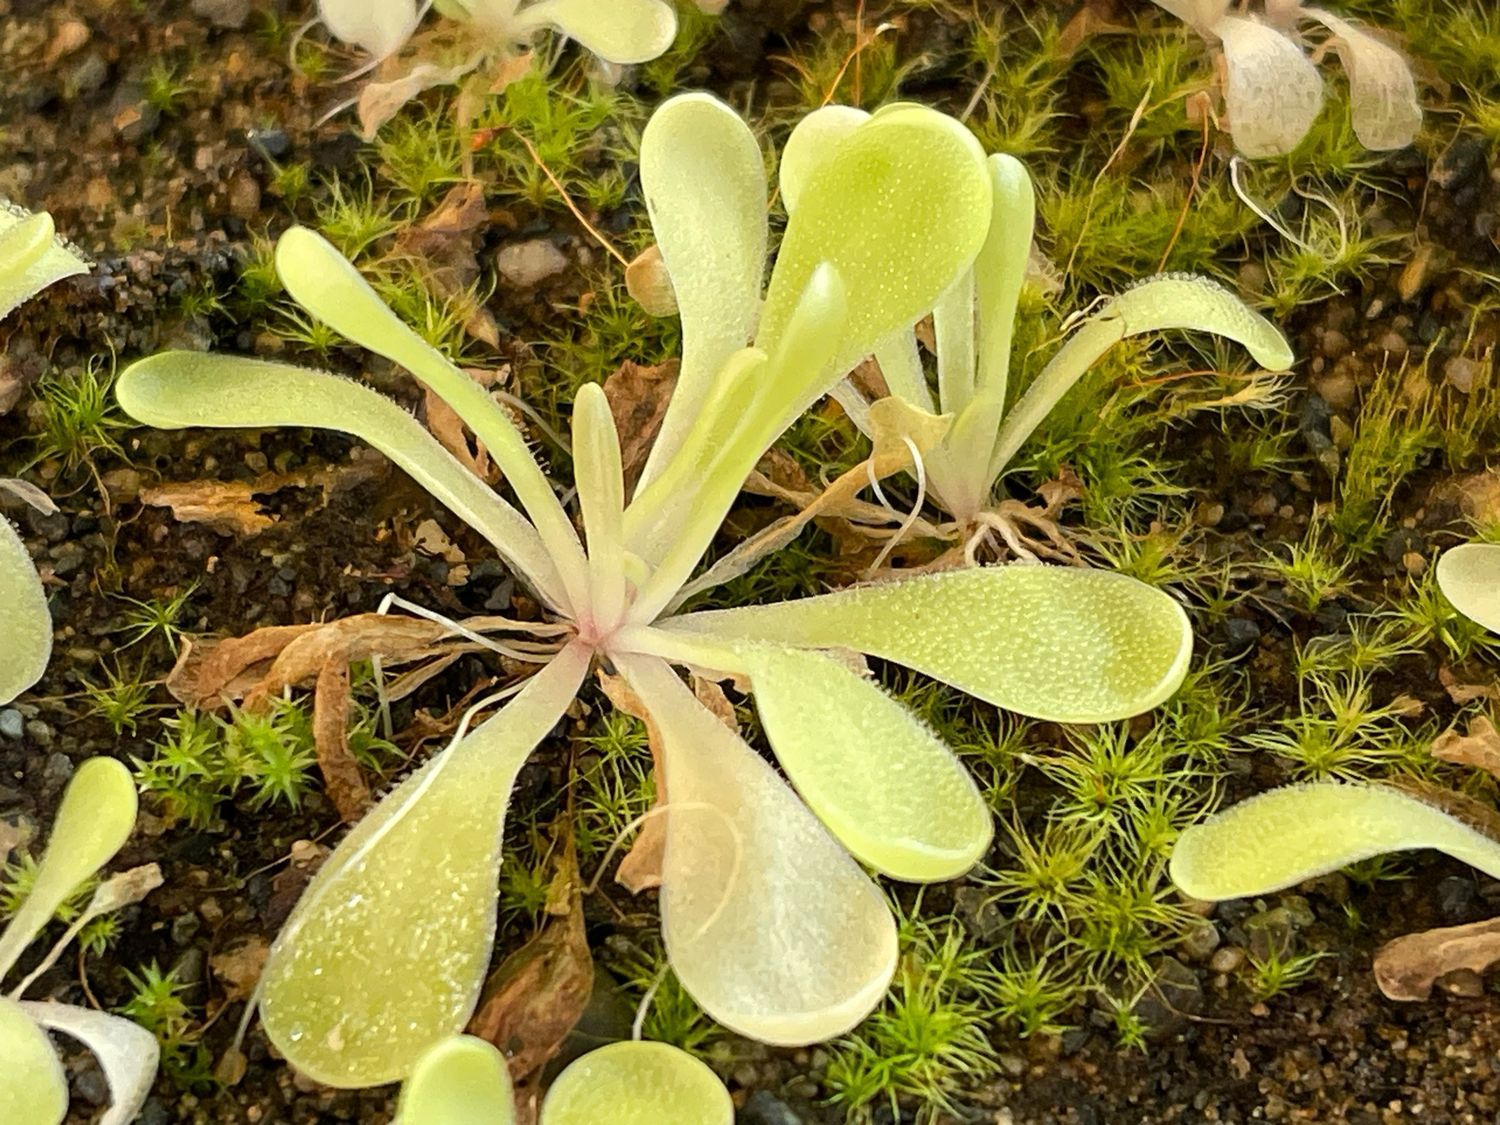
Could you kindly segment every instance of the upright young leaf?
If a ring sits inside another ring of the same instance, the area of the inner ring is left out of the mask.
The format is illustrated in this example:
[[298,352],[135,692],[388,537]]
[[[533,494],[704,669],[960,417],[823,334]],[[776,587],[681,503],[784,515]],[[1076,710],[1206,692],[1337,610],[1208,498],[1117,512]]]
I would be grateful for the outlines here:
[[743,1035],[776,1045],[801,1045],[828,1039],[852,1028],[875,1007],[894,973],[897,951],[894,921],[880,891],[761,757],[703,706],[665,663],[648,657],[618,656],[617,663],[659,730],[664,758],[666,842],[661,891],[662,927],[671,967],[688,992],[715,1019]]
[[406,1077],[425,1049],[462,1029],[476,1003],[493,946],[502,830],[514,778],[530,753],[563,714],[586,674],[590,654],[575,644],[558,655],[504,709],[407,779],[356,825],[317,874],[272,947],[260,984],[261,1011],[266,1031],[292,1065],[323,1084],[351,1088],[377,1085]]
[[66,1116],[68,1105],[68,1086],[61,1062],[46,1033],[16,1002],[0,996],[0,1056],[4,1069],[0,1073],[0,1121],[38,1125],[60,1125]]
[[402,1089],[397,1109],[395,1125],[513,1125],[515,1118],[514,1094],[506,1059],[496,1047],[485,1040],[467,1035],[456,1035],[438,1042],[418,1059]]
[[117,760],[97,756],[82,762],[69,781],[56,814],[47,845],[29,893],[0,936],[0,979],[4,978],[24,950],[73,891],[108,862],[124,844],[134,825],[139,803],[130,771]]
[[733,1125],[734,1105],[725,1086],[704,1063],[676,1047],[656,1042],[628,1041],[609,1044],[582,1056],[567,1067],[552,1084],[541,1108],[540,1125],[695,1125]]
[[638,486],[643,489],[679,449],[685,432],[699,415],[725,362],[751,339],[758,319],[767,247],[767,186],[762,154],[753,134],[738,114],[709,94],[695,93],[672,97],[655,111],[642,134],[640,160],[642,187],[654,234],[671,279],[681,318],[683,343],[678,381]]
[[1372,857],[1398,851],[1428,848],[1439,850],[1500,879],[1500,843],[1441,809],[1399,789],[1369,784],[1316,783],[1284,787],[1252,797],[1183,832],[1170,859],[1170,878],[1191,897],[1213,901],[1270,893]]
[[1191,632],[1185,612],[1168,595],[1126,576],[1097,570],[1016,564],[933,574],[766,605],[689,614],[659,622],[660,630],[812,648],[848,648],[906,665],[1005,709],[1029,716],[1063,722],[1100,722],[1131,716],[1155,707],[1175,692],[1185,675],[1191,650]]
[[14,527],[0,514],[0,637],[6,638],[7,651],[0,658],[0,705],[7,703],[37,682],[45,671],[52,649],[52,623],[45,593],[31,558]]
[[967,770],[927,726],[873,683],[840,661],[821,653],[755,645],[740,650],[750,672],[757,710],[776,757],[807,804],[855,857],[885,874],[901,879],[924,882],[951,879],[968,870],[984,854],[992,835],[992,815]]

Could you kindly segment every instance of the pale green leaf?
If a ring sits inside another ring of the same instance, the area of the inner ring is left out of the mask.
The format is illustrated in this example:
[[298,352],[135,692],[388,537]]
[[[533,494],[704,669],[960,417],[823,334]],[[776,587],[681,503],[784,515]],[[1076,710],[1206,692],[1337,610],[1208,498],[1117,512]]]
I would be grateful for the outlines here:
[[241,357],[169,350],[132,364],[117,378],[116,397],[127,414],[144,424],[167,429],[190,427],[241,428],[300,427],[328,429],[353,435],[382,452],[480,534],[555,606],[565,605],[561,580],[536,531],[522,516],[454,458],[405,410],[371,388],[325,372]]
[[1440,590],[1457,611],[1492,632],[1500,633],[1500,544],[1471,543],[1454,547],[1440,556],[1436,568],[1436,579]]
[[421,17],[415,0],[318,0],[318,17],[333,36],[342,41],[359,47],[377,59],[383,59],[400,49],[412,35]]
[[0,657],[0,705],[7,703],[37,682],[45,671],[52,649],[52,623],[45,593],[31,558],[15,529],[4,517],[0,515],[0,637],[6,638],[6,651]]
[[66,1116],[68,1105],[68,1087],[62,1065],[46,1033],[13,1001],[0,997],[0,1058],[3,1062],[3,1070],[0,1074],[0,1121],[28,1125],[60,1125]]
[[880,891],[767,763],[700,703],[669,667],[654,658],[619,654],[615,662],[652,717],[661,739],[666,799],[666,840],[660,901],[662,928],[670,964],[686,990],[710,1016],[739,1034],[775,1045],[801,1045],[825,1040],[851,1029],[877,1005],[894,972],[897,950],[894,920]]
[[794,213],[800,201],[802,190],[815,170],[827,162],[839,143],[870,118],[870,114],[861,109],[844,105],[827,105],[807,113],[795,126],[783,146],[778,167],[778,187],[783,206],[789,215]]
[[814,390],[809,404],[889,336],[922,318],[973,262],[989,227],[990,191],[982,149],[964,127],[939,112],[920,108],[901,108],[860,124],[809,174],[779,250],[756,343],[774,355],[816,268],[830,262],[848,287],[848,317],[827,365],[806,371],[800,383]]
[[625,607],[626,590],[623,534],[624,482],[619,439],[609,402],[600,384],[583,384],[573,404],[572,423],[574,475],[589,552],[588,562],[592,596],[586,612],[576,622],[583,633],[610,631],[619,621]]
[[1500,843],[1432,804],[1400,790],[1383,786],[1326,782],[1285,787],[1255,796],[1182,833],[1170,860],[1170,878],[1182,891],[1195,898],[1213,901],[1264,894],[1286,888],[1368,858],[1394,852],[1428,848],[1439,850],[1500,879]]
[[661,0],[539,0],[519,12],[519,24],[524,27],[553,26],[605,61],[623,65],[634,65],[657,58],[669,48],[676,34],[676,14],[671,5]]
[[1029,716],[1063,722],[1100,722],[1148,711],[1173,694],[1185,675],[1191,650],[1191,632],[1185,613],[1170,596],[1124,575],[1088,569],[1016,564],[932,574],[768,605],[688,614],[659,622],[660,630],[817,648],[849,648],[911,667],[1000,707]]
[[554,1081],[542,1105],[539,1125],[733,1125],[734,1104],[724,1084],[704,1063],[676,1047],[656,1042],[630,1041],[610,1044],[584,1055],[568,1066]]
[[670,99],[654,112],[642,135],[640,157],[642,190],[658,246],[670,276],[682,322],[682,355],[678,381],[638,486],[644,488],[679,449],[687,430],[698,417],[725,362],[751,339],[758,318],[767,247],[767,187],[763,159],[754,135],[738,114],[710,95],[695,92]]
[[356,268],[325,239],[308,228],[293,226],[277,242],[275,258],[278,275],[294,300],[313,316],[357,344],[404,367],[439,396],[462,418],[498,465],[546,545],[566,589],[571,607],[587,602],[587,574],[583,550],[576,531],[516,425],[488,392],[413,332],[380,299]]
[[1108,302],[1100,312],[1086,319],[1055,354],[1002,423],[991,462],[991,479],[999,474],[1049,412],[1107,350],[1123,338],[1151,332],[1185,329],[1213,333],[1245,346],[1257,363],[1274,372],[1288,369],[1296,359],[1288,343],[1277,328],[1224,287],[1204,277],[1182,274],[1164,274],[1143,280]]
[[71,246],[57,238],[51,216],[45,212],[33,213],[0,200],[0,318],[4,318],[20,304],[45,288],[63,279],[88,272],[89,263]]
[[427,1048],[462,1029],[475,1006],[492,951],[503,823],[516,773],[572,700],[588,668],[589,653],[575,645],[564,650],[501,711],[407,779],[358,823],[318,872],[271,949],[261,981],[261,1012],[267,1033],[294,1066],[321,1083],[344,1088],[368,1087],[404,1078]]
[[490,1042],[468,1035],[457,1035],[438,1042],[419,1058],[401,1091],[395,1125],[513,1125],[515,1118],[514,1094],[506,1059]]
[[134,825],[139,802],[131,773],[120,761],[96,756],[81,763],[69,781],[56,814],[48,842],[28,896],[0,936],[0,980],[11,970],[16,960],[73,891],[108,862],[124,844]]
[[[156,1074],[160,1052],[159,1044],[154,1034],[130,1020],[93,1009],[49,1002],[22,1002],[21,1008],[41,1026],[63,1033],[83,1043],[98,1059],[110,1090],[110,1106],[97,1125],[130,1125],[135,1122],[150,1093]],[[10,1121],[16,1119],[0,1116],[0,1120]]]
[[949,439],[927,462],[931,486],[949,512],[966,525],[988,503],[993,477],[989,467],[1007,397],[1015,319],[1029,261],[1034,229],[1035,207],[1034,189],[1026,168],[1013,157],[997,153],[988,159],[993,202],[991,227],[974,267],[977,312],[976,347],[978,352],[976,382],[972,401],[957,415]]
[[800,794],[831,832],[861,861],[894,878],[924,882],[952,879],[968,870],[983,855],[993,834],[990,810],[966,769],[924,723],[870,681],[839,661],[820,653],[750,644],[740,651],[750,673],[757,710],[776,757]]

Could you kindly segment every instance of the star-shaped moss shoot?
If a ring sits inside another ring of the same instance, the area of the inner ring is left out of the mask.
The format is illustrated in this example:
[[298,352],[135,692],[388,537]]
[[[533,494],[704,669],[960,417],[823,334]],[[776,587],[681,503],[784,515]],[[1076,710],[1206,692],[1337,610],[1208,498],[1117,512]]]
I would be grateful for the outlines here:
[[[1467,799],[1435,789],[1408,791],[1384,785],[1319,782],[1285,787],[1253,797],[1184,832],[1169,861],[1172,881],[1188,895],[1209,901],[1270,893],[1368,858],[1392,852],[1426,848],[1437,849],[1500,879],[1500,851],[1493,809],[1471,807]],[[1500,545],[1473,543],[1450,549],[1438,559],[1437,578],[1442,593],[1458,611],[1490,631],[1500,633]]]
[[[352,830],[319,872],[272,948],[260,990],[267,1031],[296,1067],[333,1086],[366,1086],[403,1077],[426,1048],[463,1027],[478,997],[494,938],[501,829],[516,771],[562,716],[595,663],[619,674],[649,715],[660,741],[665,845],[660,902],[665,945],[676,976],[709,1014],[739,1033],[774,1044],[805,1044],[843,1033],[877,1005],[896,966],[896,927],[882,894],[857,860],[900,880],[954,878],[983,855],[993,830],[986,804],[952,751],[857,668],[859,652],[917,669],[998,706],[1059,721],[1098,721],[1142,712],[1173,693],[1185,672],[1191,641],[1184,613],[1167,595],[1120,575],[1060,568],[1004,567],[932,575],[741,610],[681,614],[675,607],[746,479],[772,442],[881,341],[910,327],[971,268],[990,228],[992,189],[983,153],[971,133],[947,116],[911,105],[863,123],[804,183],[762,301],[767,191],[762,155],[746,123],[713,97],[689,94],[666,102],[649,121],[642,147],[658,167],[647,193],[684,313],[683,372],[647,477],[627,497],[618,436],[602,389],[585,384],[572,405],[572,448],[581,535],[505,410],[404,325],[327,241],[302,228],[282,236],[276,262],[288,292],[312,317],[408,370],[460,414],[502,470],[517,507],[483,485],[395,404],[350,380],[282,364],[174,351],[136,363],[117,381],[122,407],[152,426],[305,426],[344,430],[383,451],[478,531],[535,591],[562,643],[513,700],[414,773]],[[673,665],[747,684],[773,750],[798,792],[695,697]]]
[[[52,625],[41,583],[22,541],[11,523],[0,515],[0,653],[0,704],[7,703],[39,680],[51,655]],[[34,214],[0,201],[0,318],[4,318],[17,306],[51,284],[87,272],[89,265],[79,252],[57,237],[51,216],[44,212]],[[0,492],[13,483],[0,480]],[[36,490],[28,488],[22,495],[31,496]]]
[[[928,497],[953,520],[927,529],[933,536],[963,541],[985,534],[987,523],[995,523],[995,485],[1021,447],[1063,397],[1109,349],[1126,337],[1171,330],[1193,330],[1221,335],[1246,347],[1258,363],[1274,372],[1289,368],[1294,356],[1280,332],[1228,290],[1206,278],[1178,273],[1145,279],[1088,316],[1075,317],[1076,326],[1035,379],[1007,409],[1015,323],[1033,239],[1035,205],[1032,182],[1022,163],[999,153],[988,158],[987,168],[994,220],[973,266],[939,300],[932,312],[938,375],[935,395],[924,372],[913,332],[907,327],[878,343],[875,353],[890,394],[915,411],[943,419],[938,438],[920,453],[920,470]],[[832,105],[806,116],[792,132],[780,168],[780,192],[789,212],[795,216],[807,179],[871,118],[863,110]],[[848,382],[834,389],[837,398],[858,426],[877,437],[881,420],[861,391]],[[663,246],[663,256],[676,277],[674,246]],[[649,190],[651,168],[643,156],[643,175]]]
[[1323,107],[1324,81],[1305,49],[1301,29],[1303,24],[1318,24],[1328,34],[1324,45],[1338,55],[1348,76],[1351,123],[1358,140],[1371,150],[1392,150],[1410,146],[1420,128],[1422,115],[1409,62],[1396,50],[1357,25],[1322,8],[1304,5],[1295,0],[1266,0],[1261,14],[1231,4],[1231,0],[1154,0],[1160,6],[1186,22],[1217,47],[1222,59],[1222,87],[1229,128],[1237,148],[1249,158],[1273,157],[1291,152],[1308,133]]
[[[0,1060],[4,1061],[4,1079],[0,1083],[0,1121],[42,1125],[59,1125],[67,1115],[68,1081],[46,1031],[55,1030],[84,1043],[99,1059],[111,1092],[111,1104],[100,1125],[125,1125],[136,1120],[156,1072],[159,1050],[155,1036],[131,1021],[92,1009],[52,1002],[28,1002],[21,998],[91,920],[142,897],[162,881],[154,864],[105,881],[38,967],[0,998]],[[0,983],[13,970],[21,954],[54,916],[59,906],[118,852],[134,826],[138,801],[131,773],[114,759],[94,758],[80,765],[70,780],[54,820],[51,836],[28,895],[0,935]]]

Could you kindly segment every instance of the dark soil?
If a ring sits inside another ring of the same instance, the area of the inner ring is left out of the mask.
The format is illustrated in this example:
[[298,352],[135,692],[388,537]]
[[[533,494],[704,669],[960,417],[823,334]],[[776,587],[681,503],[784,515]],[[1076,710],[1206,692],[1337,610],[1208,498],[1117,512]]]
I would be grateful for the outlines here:
[[[189,634],[226,635],[371,611],[388,591],[452,615],[511,607],[512,586],[475,537],[396,469],[383,469],[326,502],[318,489],[286,489],[266,499],[276,524],[253,538],[229,536],[135,501],[142,483],[233,479],[350,464],[355,443],[327,434],[120,431],[121,453],[100,452],[87,468],[34,457],[38,419],[28,387],[46,373],[67,376],[95,359],[126,361],[168,346],[256,353],[275,344],[225,308],[184,315],[184,293],[232,290],[255,235],[275,235],[295,217],[271,192],[275,162],[306,161],[316,179],[355,172],[368,154],[341,119],[314,124],[335,96],[297,77],[266,43],[267,12],[294,25],[306,17],[300,1],[258,0],[244,28],[217,27],[192,9],[234,9],[234,3],[0,0],[0,195],[52,213],[58,227],[99,261],[92,275],[54,287],[0,326],[0,388],[15,404],[0,419],[0,476],[24,469],[63,509],[49,518],[11,507],[45,579],[57,625],[57,650],[46,680],[16,704],[25,734],[0,740],[0,816],[45,827],[71,769],[89,755],[145,756],[156,731],[153,717],[122,738],[86,709],[81,690],[118,666],[164,677],[173,655],[159,638],[126,648],[126,599],[163,599],[192,588],[180,626]],[[1488,917],[1500,903],[1500,888],[1457,865],[1427,858],[1407,864],[1411,879],[1358,887],[1334,879],[1306,893],[1305,947],[1331,950],[1307,984],[1259,1005],[1233,977],[1180,953],[1147,1015],[1153,1033],[1144,1052],[1119,1050],[1103,1021],[1079,1012],[1077,1031],[1022,1040],[997,1033],[1003,1068],[968,1092],[965,1120],[1025,1125],[1223,1121],[1500,1122],[1500,1009],[1492,993],[1397,1005],[1379,995],[1369,969],[1374,948],[1402,932]],[[1173,452],[1190,466],[1186,504],[1219,511],[1215,539],[1224,558],[1252,558],[1264,542],[1300,538],[1313,503],[1330,497],[1331,481],[1318,459],[1356,414],[1355,394],[1383,365],[1439,347],[1430,370],[1492,344],[1500,326],[1486,322],[1462,349],[1470,308],[1500,264],[1494,241],[1500,166],[1481,140],[1461,136],[1437,161],[1399,153],[1382,169],[1382,220],[1397,230],[1419,225],[1436,251],[1433,270],[1404,298],[1400,264],[1342,295],[1301,309],[1286,327],[1303,360],[1292,391],[1306,461],[1297,473],[1236,478],[1214,467],[1219,429],[1206,421],[1172,432]],[[285,862],[294,841],[327,839],[338,827],[330,803],[316,792],[295,813],[227,807],[224,827],[200,833],[148,811],[115,867],[160,862],[166,885],[123,915],[121,941],[84,967],[91,1000],[115,1008],[129,997],[126,969],[176,966],[194,1010],[213,1019],[201,1035],[207,1067],[227,1050],[243,1008],[209,966],[217,956],[272,937],[302,882]],[[1252,600],[1204,637],[1212,652],[1250,667],[1251,713],[1294,700],[1293,643],[1340,629],[1343,617],[1407,581],[1410,556],[1458,541],[1457,509],[1444,491],[1450,476],[1435,467],[1413,473],[1394,498],[1394,532],[1351,583],[1355,592],[1311,617]],[[225,1088],[200,1073],[160,1077],[142,1123],[388,1121],[391,1092],[335,1093],[300,1081],[252,1029],[245,1078]],[[724,31],[689,75],[731,98],[785,75],[768,61],[854,5],[732,0]],[[497,289],[489,307],[505,334],[492,364],[520,363],[591,283],[578,249],[588,241],[566,213],[509,207],[509,222],[486,234],[482,262],[507,243],[544,233],[570,249],[574,265],[542,294]],[[732,1042],[725,1069],[746,1124],[843,1121],[810,1075],[815,1056]],[[534,759],[517,788],[516,809],[553,807],[566,781],[569,738],[585,730],[600,701],[586,702]],[[940,65],[964,29],[925,8],[909,14],[901,51],[930,46],[938,62],[918,75],[921,96],[962,104],[969,91]],[[447,709],[498,670],[468,657],[397,710],[398,727]],[[654,905],[598,894],[587,905],[593,943],[650,932]],[[1435,653],[1405,659],[1389,688],[1451,715]],[[414,528],[435,518],[471,559],[469,582],[450,586],[447,565],[414,549]],[[76,1123],[95,1121],[107,1097],[99,1072],[83,1053],[68,1052]],[[146,102],[147,68],[164,58],[177,64],[189,87],[169,114]],[[79,965],[63,961],[35,992],[87,1003]],[[1240,922],[1282,897],[1221,908],[1214,921],[1228,945],[1249,943]],[[1231,799],[1285,780],[1277,766],[1258,761],[1231,782]],[[369,371],[380,387],[415,405],[416,389],[400,372]],[[1066,136],[1087,124],[1087,91],[1078,91]],[[1351,895],[1367,925],[1353,935],[1341,922]],[[353,372],[357,354],[334,352],[328,365]],[[1067,18],[1073,5],[1048,3],[1045,18]]]

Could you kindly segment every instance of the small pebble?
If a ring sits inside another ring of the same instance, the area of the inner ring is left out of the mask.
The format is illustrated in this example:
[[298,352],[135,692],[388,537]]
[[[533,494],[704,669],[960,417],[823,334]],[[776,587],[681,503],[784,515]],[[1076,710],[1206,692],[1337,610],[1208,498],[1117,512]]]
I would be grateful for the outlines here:
[[0,737],[13,741],[20,740],[24,733],[24,721],[20,712],[14,709],[0,710]]

